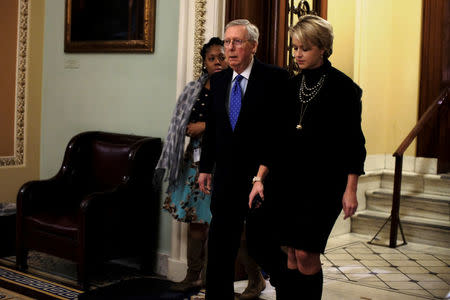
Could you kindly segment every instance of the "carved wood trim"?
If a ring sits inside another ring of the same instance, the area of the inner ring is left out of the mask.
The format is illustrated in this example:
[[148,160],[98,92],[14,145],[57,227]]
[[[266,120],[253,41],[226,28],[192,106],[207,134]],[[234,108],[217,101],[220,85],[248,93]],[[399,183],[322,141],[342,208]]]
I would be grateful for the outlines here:
[[29,16],[29,0],[20,0],[19,3],[18,35],[17,56],[16,87],[16,93],[15,132],[15,143],[14,156],[10,157],[0,157],[0,167],[9,166],[22,165],[24,161],[24,147],[25,125],[26,89],[27,67],[28,36]]
[[193,78],[198,78],[202,75],[203,61],[200,52],[205,42],[205,34],[206,12],[206,5],[207,0],[196,0],[195,5],[195,24],[194,43],[194,47]]

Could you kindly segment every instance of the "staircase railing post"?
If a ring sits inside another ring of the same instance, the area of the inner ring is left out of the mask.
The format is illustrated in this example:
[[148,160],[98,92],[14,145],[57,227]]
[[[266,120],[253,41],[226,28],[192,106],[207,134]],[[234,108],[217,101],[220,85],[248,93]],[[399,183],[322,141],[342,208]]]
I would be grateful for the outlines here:
[[396,160],[395,161],[394,187],[393,192],[393,201],[391,213],[390,243],[389,247],[394,249],[397,245],[397,237],[399,221],[400,197],[401,185],[402,175],[402,171],[403,155],[395,155]]

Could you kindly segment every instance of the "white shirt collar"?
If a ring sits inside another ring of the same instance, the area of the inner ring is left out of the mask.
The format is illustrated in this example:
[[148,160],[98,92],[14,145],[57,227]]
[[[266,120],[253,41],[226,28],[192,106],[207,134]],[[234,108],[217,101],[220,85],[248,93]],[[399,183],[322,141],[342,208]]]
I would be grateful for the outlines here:
[[[240,75],[244,77],[244,78],[248,80],[251,72],[252,67],[254,63],[254,60],[253,55],[250,63],[247,67]],[[233,71],[232,81],[234,81],[235,77],[239,74],[235,71]]]

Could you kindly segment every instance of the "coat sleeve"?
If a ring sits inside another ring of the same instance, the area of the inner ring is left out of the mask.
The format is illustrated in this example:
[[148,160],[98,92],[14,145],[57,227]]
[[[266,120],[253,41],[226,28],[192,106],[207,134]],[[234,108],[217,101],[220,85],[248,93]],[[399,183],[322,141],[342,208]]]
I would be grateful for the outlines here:
[[345,154],[346,162],[345,161],[347,174],[355,174],[360,175],[364,174],[364,164],[366,156],[365,139],[361,126],[362,103],[361,99],[362,95],[362,90],[355,84],[353,84],[349,92],[349,96],[347,104],[347,110],[348,114],[346,119],[344,131],[345,133],[346,156]]
[[264,103],[264,106],[261,111],[261,126],[259,139],[261,142],[261,147],[259,151],[259,163],[271,169],[279,154],[279,145],[276,141],[280,139],[282,133],[285,132],[283,126],[284,123],[282,113],[284,109],[284,103],[287,97],[289,73],[283,69],[277,69],[272,74],[270,82],[268,83],[270,87],[267,91]]

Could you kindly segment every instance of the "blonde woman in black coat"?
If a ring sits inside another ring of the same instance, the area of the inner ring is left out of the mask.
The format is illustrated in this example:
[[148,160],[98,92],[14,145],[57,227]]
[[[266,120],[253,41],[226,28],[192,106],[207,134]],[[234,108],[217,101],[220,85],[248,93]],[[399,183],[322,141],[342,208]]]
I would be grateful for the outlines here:
[[[300,18],[298,23],[289,30],[292,40],[294,58],[301,72],[289,81],[289,93],[278,114],[280,118],[276,123],[282,141],[275,146],[282,151],[274,151],[278,162],[270,170],[275,189],[275,204],[278,217],[280,244],[286,247],[288,258],[283,264],[287,267],[277,289],[278,299],[321,299],[323,281],[320,254],[324,252],[329,235],[337,218],[343,209],[346,219],[354,214],[358,206],[356,194],[358,178],[362,173],[366,154],[364,136],[361,129],[361,89],[346,75],[332,66],[328,59],[332,52],[333,34],[331,25],[325,19],[312,15],[307,15]],[[250,195],[250,206],[256,194],[264,195],[264,182],[255,182]],[[264,178],[269,172],[268,166],[261,166],[257,176]]]

